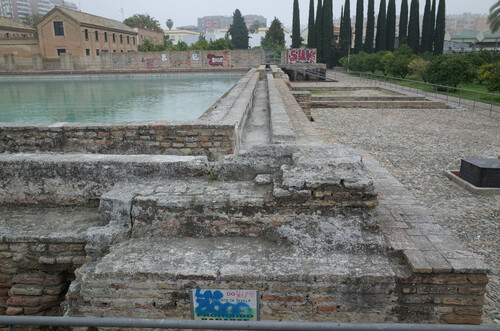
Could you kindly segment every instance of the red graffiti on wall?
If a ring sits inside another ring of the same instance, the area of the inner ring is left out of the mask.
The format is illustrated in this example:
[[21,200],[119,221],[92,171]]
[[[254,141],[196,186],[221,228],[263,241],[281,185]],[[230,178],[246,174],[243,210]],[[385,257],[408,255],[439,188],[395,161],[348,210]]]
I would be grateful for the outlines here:
[[289,63],[316,63],[316,51],[312,49],[291,49],[289,53]]
[[224,64],[224,57],[222,56],[218,56],[211,54],[210,53],[207,57],[209,60],[209,64],[213,66],[223,66]]
[[146,68],[148,69],[159,68],[161,66],[160,61],[160,59],[154,58],[152,59],[146,59]]

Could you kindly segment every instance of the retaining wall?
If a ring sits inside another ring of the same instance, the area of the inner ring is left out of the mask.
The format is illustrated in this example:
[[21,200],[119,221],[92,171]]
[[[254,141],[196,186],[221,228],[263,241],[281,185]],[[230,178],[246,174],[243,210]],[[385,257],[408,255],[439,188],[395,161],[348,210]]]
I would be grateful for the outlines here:
[[215,158],[221,155],[231,154],[238,150],[241,143],[241,134],[249,111],[253,105],[253,97],[258,81],[259,73],[254,68],[239,81],[228,94],[211,107],[210,111],[198,120],[189,122],[150,122],[101,124],[93,123],[17,124],[0,123],[0,153],[7,152],[13,153],[46,152],[57,152],[61,153],[72,152],[107,154],[147,154],[204,155]]
[[217,70],[257,68],[260,64],[265,62],[266,50],[256,49],[258,50],[236,50],[214,51],[175,51],[153,52],[111,53],[102,53],[98,58],[72,58],[69,53],[59,59],[44,59],[28,56],[8,55],[13,57],[13,65],[7,67],[3,54],[0,60],[0,72],[12,72],[71,71],[97,71],[101,72],[112,71],[165,71],[188,70]]

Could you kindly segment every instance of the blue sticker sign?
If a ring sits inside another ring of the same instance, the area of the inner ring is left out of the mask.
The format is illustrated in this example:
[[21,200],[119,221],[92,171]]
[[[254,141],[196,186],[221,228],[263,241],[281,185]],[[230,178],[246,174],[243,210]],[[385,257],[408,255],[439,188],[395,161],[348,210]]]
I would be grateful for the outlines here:
[[239,321],[259,321],[259,292],[255,290],[225,290],[193,289],[191,292],[191,307],[193,320],[216,320]]

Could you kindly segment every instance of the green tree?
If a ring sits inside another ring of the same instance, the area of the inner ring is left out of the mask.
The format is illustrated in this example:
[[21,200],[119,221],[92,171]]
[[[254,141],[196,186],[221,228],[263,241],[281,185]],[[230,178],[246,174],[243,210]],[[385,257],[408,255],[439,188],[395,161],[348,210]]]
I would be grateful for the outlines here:
[[446,25],[446,7],[445,0],[440,0],[439,3],[436,19],[436,23],[434,37],[434,54],[439,55],[443,54],[444,45],[444,41]]
[[344,4],[342,17],[340,30],[339,43],[340,49],[342,56],[348,56],[351,46],[352,30],[350,14],[350,0],[345,0],[345,4]]
[[230,27],[228,32],[231,36],[232,41],[234,45],[235,49],[249,49],[249,32],[247,26],[241,13],[237,8],[233,14],[233,22]]
[[404,78],[411,72],[409,66],[411,62],[416,58],[412,51],[410,47],[406,45],[404,45],[393,53],[388,53],[386,56],[385,66],[385,70],[388,74],[399,77]]
[[234,46],[230,40],[226,38],[221,38],[214,40],[210,40],[208,48],[210,50],[230,50],[234,49]]
[[323,51],[323,59],[328,68],[332,68],[333,66],[332,48],[333,30],[333,0],[324,0],[323,5],[323,31],[322,35],[323,45],[322,47]]
[[172,50],[177,51],[185,51],[189,50],[189,46],[185,42],[181,40],[182,41],[177,41],[179,42],[175,45],[174,45]]
[[302,44],[302,40],[303,40],[300,33],[300,10],[298,0],[294,0],[293,11],[292,32],[292,42],[291,47],[294,48],[300,48]]
[[285,41],[283,29],[281,22],[275,17],[271,24],[269,29],[261,40],[261,47],[269,49],[283,49],[285,46]]
[[363,47],[363,39],[364,17],[364,1],[362,0],[357,0],[356,14],[355,33],[355,38],[354,53],[356,54],[362,51]]
[[425,82],[427,82],[425,73],[426,75],[427,68],[430,62],[430,61],[426,60],[422,58],[417,58],[412,60],[408,66],[411,74],[416,76],[420,78]]
[[420,34],[419,11],[419,0],[411,0],[410,15],[408,29],[408,44],[412,49],[415,54],[419,53]]
[[320,63],[324,63],[323,56],[323,7],[322,0],[318,0],[315,28],[316,36],[317,57],[317,61]]
[[190,46],[190,50],[210,50],[209,45],[209,44],[206,39],[204,34],[200,34],[198,41],[194,43]]
[[395,0],[389,0],[387,13],[387,17],[386,44],[387,44],[386,49],[390,51],[394,51],[395,44],[396,28],[396,7]]
[[310,0],[309,10],[308,27],[308,38],[307,47],[310,48],[315,48],[316,46],[315,26],[314,7],[314,0]]
[[472,81],[475,75],[472,65],[462,56],[445,56],[436,56],[427,67],[426,75],[427,79],[430,83],[438,84],[446,86],[456,87],[461,83]]
[[168,19],[166,22],[166,25],[170,31],[172,28],[174,23],[172,19]]
[[145,26],[149,28],[153,29],[157,31],[163,31],[158,21],[149,15],[145,14],[134,14],[134,15],[128,18],[123,21],[124,24],[130,27],[139,26]]
[[500,92],[500,62],[493,64],[489,63],[483,64],[478,70],[478,76],[480,80],[485,82],[487,87],[488,91],[493,92]]
[[374,39],[375,21],[374,2],[374,0],[368,0],[367,19],[367,27],[365,40],[364,47],[364,51],[369,54],[374,52],[373,51]]
[[491,32],[494,33],[498,31],[500,27],[500,0],[498,0],[490,7],[488,19],[488,24],[489,22]]
[[38,22],[40,22],[43,17],[43,15],[39,14],[36,14],[32,15],[25,15],[21,20],[21,22],[34,28]]
[[407,44],[408,19],[408,0],[402,0],[401,7],[400,15],[399,30],[399,45]]
[[375,48],[376,52],[387,49],[386,48],[387,21],[386,16],[386,2],[385,0],[381,0],[380,4],[378,17],[377,21],[376,44]]
[[432,4],[430,22],[429,24],[430,28],[430,38],[429,42],[428,51],[432,53],[434,50],[434,37],[435,33],[436,15],[436,0],[433,0]]
[[431,11],[432,9],[430,0],[426,0],[426,2],[424,12],[422,30],[421,47],[420,49],[422,53],[429,52],[431,51],[429,43],[433,40],[434,31],[431,31]]
[[258,32],[258,29],[264,25],[262,24],[258,21],[254,21],[254,23],[250,26],[249,31],[250,33],[254,33]]

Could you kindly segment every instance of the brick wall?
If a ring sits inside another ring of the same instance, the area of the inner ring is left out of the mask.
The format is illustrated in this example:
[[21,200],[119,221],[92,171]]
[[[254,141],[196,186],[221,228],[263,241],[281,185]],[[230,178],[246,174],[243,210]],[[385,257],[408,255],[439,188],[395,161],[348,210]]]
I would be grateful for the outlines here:
[[[226,70],[232,68],[236,68],[245,69],[258,67],[265,59],[264,50],[229,50],[225,51],[187,51],[141,52],[121,53],[105,52],[96,57],[95,51],[89,56],[78,57],[72,56],[74,67],[68,70],[83,71],[108,71],[119,70],[162,71],[189,70]],[[15,67],[15,71],[26,72],[36,71],[31,55],[27,53],[23,57],[16,55],[14,58],[18,66]],[[48,71],[57,70],[61,70],[60,61],[58,58],[44,58],[44,66],[43,70]],[[222,62],[214,62],[210,60],[210,56],[220,57]],[[9,54],[6,50],[2,53]],[[4,71],[3,67],[0,67]]]
[[218,154],[233,154],[234,148],[235,127],[227,125],[175,124],[176,123],[154,122],[156,123],[122,125],[118,124],[100,125],[68,124],[58,124],[47,126],[28,126],[16,125],[0,127],[0,153],[7,152],[82,152],[106,154],[163,154],[186,155],[203,155],[214,156]]
[[296,100],[303,110],[308,119],[311,120],[311,93],[307,91],[293,91],[292,93]]
[[401,305],[395,312],[401,316],[402,321],[413,323],[435,323],[458,324],[482,324],[482,320],[484,300],[488,278],[486,274],[460,274],[456,273],[442,274],[420,274],[416,273],[410,277],[399,279]]
[[3,240],[0,244],[0,315],[56,315],[60,314],[60,306],[76,268],[84,264],[86,260],[85,241],[63,242],[46,242],[40,239],[31,238],[30,240]]
[[390,277],[363,277],[354,282],[348,277],[331,277],[327,279],[294,279],[294,277],[278,276],[273,279],[248,279],[242,282],[241,277],[212,277],[178,275],[170,279],[162,279],[155,282],[132,281],[128,277],[126,284],[123,279],[115,278],[93,279],[86,283],[88,289],[82,297],[75,292],[68,294],[73,297],[72,305],[75,309],[71,315],[116,317],[131,316],[138,318],[172,318],[191,319],[189,291],[195,286],[200,288],[215,289],[222,288],[259,290],[261,294],[261,320],[295,320],[353,322],[387,322],[387,311],[394,306],[393,281]]

